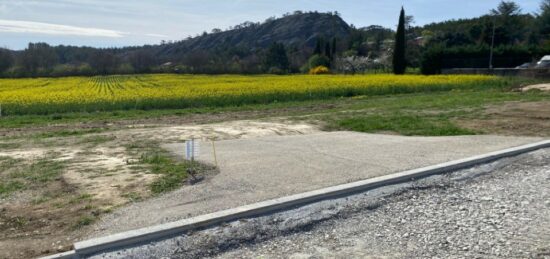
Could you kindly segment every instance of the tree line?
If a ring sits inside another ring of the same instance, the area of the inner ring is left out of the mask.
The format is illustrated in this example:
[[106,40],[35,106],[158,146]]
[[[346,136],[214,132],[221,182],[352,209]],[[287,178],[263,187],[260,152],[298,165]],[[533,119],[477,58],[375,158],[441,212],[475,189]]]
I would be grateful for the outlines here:
[[[532,14],[523,12],[520,5],[512,1],[503,1],[485,15],[477,18],[454,20],[414,27],[414,16],[405,16],[405,11],[401,10],[397,30],[375,25],[359,29],[351,24],[343,36],[319,34],[314,41],[289,44],[274,42],[267,46],[259,48],[222,42],[207,48],[187,48],[203,36],[187,39],[186,41],[149,46],[103,49],[68,46],[50,46],[45,43],[30,43],[25,50],[19,51],[0,49],[0,77],[19,77],[92,75],[147,73],[184,73],[207,74],[233,73],[246,74],[272,73],[276,74],[295,73],[305,73],[316,67],[326,67],[337,73],[359,73],[373,71],[393,71],[399,74],[404,73],[407,67],[416,68],[427,74],[441,73],[441,69],[455,67],[488,67],[490,47],[494,45],[494,67],[512,67],[550,53],[550,0],[541,0],[539,12]],[[204,35],[215,36],[224,33],[229,33],[225,40],[238,37],[246,30],[259,30],[263,24],[268,28],[277,19],[271,18],[262,23],[245,22],[224,32],[218,29]],[[301,11],[284,17],[305,15]],[[332,18],[339,19],[339,13],[329,13]],[[328,19],[326,26],[334,26],[334,20]],[[186,46],[181,42],[190,42]]]
[[[514,67],[529,62],[533,62],[545,55],[550,54],[550,0],[542,0],[538,13],[532,14],[524,13],[520,5],[513,1],[502,1],[496,8],[491,10],[485,15],[478,18],[457,20],[431,24],[425,26],[412,29],[411,34],[424,38],[426,44],[420,49],[421,54],[411,59],[408,63],[420,67],[424,74],[439,74],[443,68],[465,68]],[[494,56],[491,65],[491,48]]]

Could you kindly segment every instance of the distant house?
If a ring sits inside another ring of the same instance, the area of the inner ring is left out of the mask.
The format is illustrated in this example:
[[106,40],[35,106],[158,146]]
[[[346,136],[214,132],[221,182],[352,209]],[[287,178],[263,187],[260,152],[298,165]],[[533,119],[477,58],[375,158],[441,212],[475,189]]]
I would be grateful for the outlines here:
[[424,37],[420,36],[421,37],[417,37],[414,39],[413,40],[414,43],[419,46],[424,46],[426,42],[425,42],[424,38],[425,39]]

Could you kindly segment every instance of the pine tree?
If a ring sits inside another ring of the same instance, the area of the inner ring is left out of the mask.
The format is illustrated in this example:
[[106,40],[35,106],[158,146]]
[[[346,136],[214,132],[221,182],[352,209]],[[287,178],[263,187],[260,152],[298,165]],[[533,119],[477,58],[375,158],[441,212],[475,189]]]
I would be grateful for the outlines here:
[[403,7],[400,14],[399,22],[395,38],[395,46],[393,56],[393,68],[394,74],[400,75],[405,73],[406,67],[406,61],[405,54],[406,50],[405,27],[405,12]]

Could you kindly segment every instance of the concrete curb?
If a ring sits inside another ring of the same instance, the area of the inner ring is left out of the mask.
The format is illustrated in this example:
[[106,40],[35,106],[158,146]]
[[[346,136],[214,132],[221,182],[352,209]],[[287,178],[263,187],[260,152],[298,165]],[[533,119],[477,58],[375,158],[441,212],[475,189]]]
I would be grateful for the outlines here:
[[454,171],[503,158],[550,147],[550,140],[548,140],[494,152],[417,169],[409,170],[398,173],[340,185],[261,202],[182,220],[107,236],[75,243],[74,246],[75,250],[64,254],[55,255],[45,258],[77,258],[84,257],[102,252],[144,243],[177,235],[189,230],[210,226],[243,218],[256,216],[312,203],[317,201],[344,196],[377,188],[383,186],[401,183],[433,175]]
[[73,250],[70,251],[61,253],[60,253],[44,257],[39,258],[42,259],[70,259],[79,258],[79,256],[77,256],[75,251]]

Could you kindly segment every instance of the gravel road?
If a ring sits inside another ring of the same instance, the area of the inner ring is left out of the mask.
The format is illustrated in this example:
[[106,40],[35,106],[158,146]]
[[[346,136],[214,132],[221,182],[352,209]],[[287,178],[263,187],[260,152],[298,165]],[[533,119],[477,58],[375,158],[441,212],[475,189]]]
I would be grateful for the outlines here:
[[[360,133],[354,132],[324,132],[322,133],[288,136],[266,136],[262,137],[219,141],[216,145],[220,173],[196,185],[183,187],[178,190],[159,197],[126,206],[102,218],[92,229],[89,237],[97,237],[134,229],[173,221],[262,201],[393,173],[459,159],[542,140],[537,138],[493,136],[488,135],[441,137],[410,137]],[[214,164],[211,143],[202,143],[200,160]],[[181,158],[183,154],[183,144],[173,144],[164,146]]]
[[339,199],[325,201],[283,212],[229,223],[225,225],[193,232],[158,242],[108,254],[97,255],[96,258],[198,258],[203,257],[226,258],[550,258],[550,148],[443,175],[434,176],[410,183],[386,187]]

